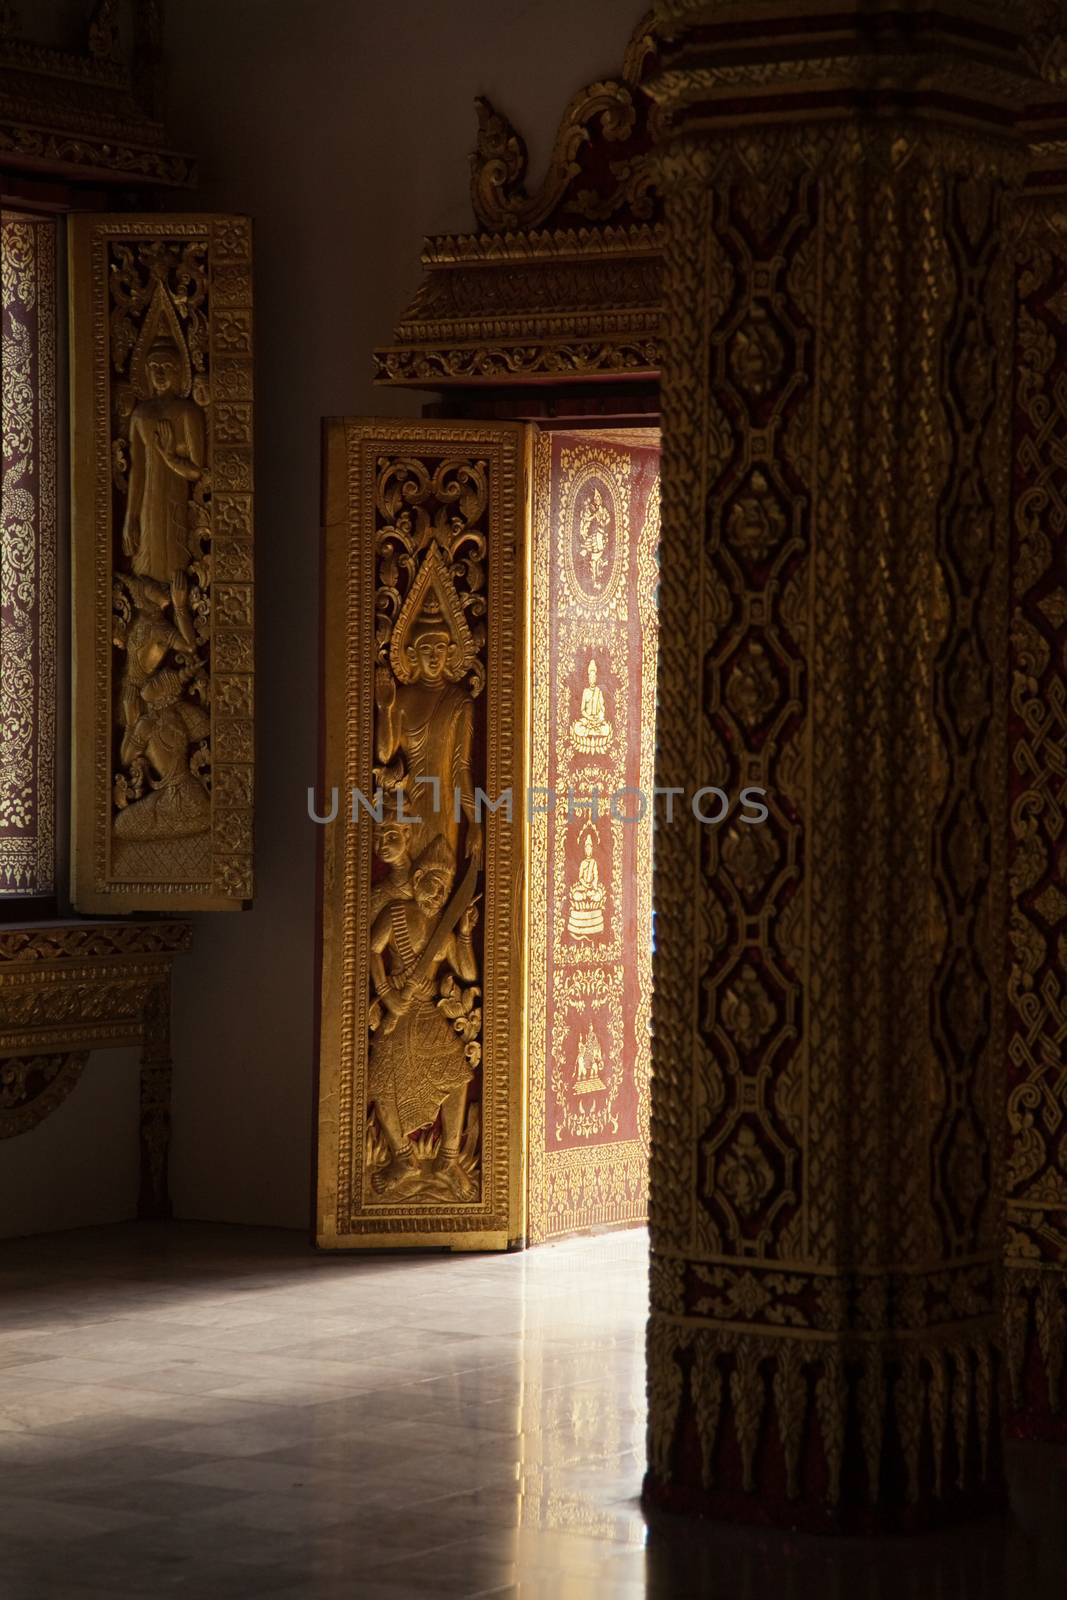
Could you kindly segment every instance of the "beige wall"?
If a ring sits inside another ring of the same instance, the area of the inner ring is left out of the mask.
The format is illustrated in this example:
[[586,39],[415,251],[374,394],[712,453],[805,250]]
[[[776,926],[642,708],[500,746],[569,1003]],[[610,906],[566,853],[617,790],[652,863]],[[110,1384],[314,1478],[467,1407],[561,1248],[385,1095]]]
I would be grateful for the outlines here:
[[467,158],[475,137],[474,95],[486,92],[527,136],[536,173],[548,156],[560,112],[576,88],[617,70],[641,0],[269,0],[184,0],[169,7],[170,121],[175,137],[201,157],[201,207],[251,212],[256,222],[258,407],[258,683],[257,898],[250,914],[197,918],[194,949],[176,968],[173,1192],[179,1216],[308,1226],[315,945],[315,828],[306,818],[306,790],[316,771],[319,423],[329,413],[415,413],[423,397],[375,389],[369,381],[371,347],[385,340],[418,281],[418,252],[423,233],[470,228]]
[[139,1179],[139,1054],[138,1050],[101,1050],[90,1055],[79,1080],[69,1097],[41,1124],[27,1133],[0,1141],[0,1238],[68,1229],[127,1220],[135,1214]]

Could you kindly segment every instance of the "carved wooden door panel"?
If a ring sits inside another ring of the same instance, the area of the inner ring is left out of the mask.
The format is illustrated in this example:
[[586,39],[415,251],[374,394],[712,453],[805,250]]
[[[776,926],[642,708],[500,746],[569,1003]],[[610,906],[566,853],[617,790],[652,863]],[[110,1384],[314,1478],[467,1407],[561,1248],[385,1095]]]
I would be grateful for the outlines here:
[[238,909],[252,897],[253,662],[252,569],[252,296],[250,223],[240,216],[78,215],[70,223],[72,381],[74,758],[72,897],[79,911]]
[[446,1245],[456,1249],[507,1248],[525,1233],[524,857],[527,754],[527,431],[521,425],[349,420],[329,421],[325,437],[324,760],[317,806],[322,822],[322,952],[317,1154],[317,1238],[323,1247]]

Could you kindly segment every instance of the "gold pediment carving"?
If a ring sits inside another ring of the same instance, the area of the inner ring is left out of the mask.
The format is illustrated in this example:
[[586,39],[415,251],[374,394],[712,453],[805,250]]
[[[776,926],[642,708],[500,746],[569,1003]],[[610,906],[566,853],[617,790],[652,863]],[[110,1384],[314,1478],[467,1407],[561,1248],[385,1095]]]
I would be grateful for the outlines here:
[[619,78],[593,82],[576,93],[563,114],[543,183],[531,193],[526,188],[528,157],[524,138],[486,97],[477,97],[478,140],[471,162],[471,198],[476,221],[485,230],[527,230],[564,222],[647,221],[659,218],[660,207],[651,164],[651,151],[658,134],[658,110],[642,86],[657,57],[650,13],[638,23],[627,48]]
[[423,253],[424,281],[395,329],[393,343],[375,351],[377,382],[418,387],[600,379],[649,380],[658,374],[662,348],[662,205],[651,158],[660,113],[643,86],[657,59],[649,16],[633,32],[619,76],[596,81],[576,93],[563,115],[545,177],[537,187],[527,186],[527,150],[522,136],[485,97],[477,99],[478,137],[471,163],[471,191],[476,233],[427,238]]

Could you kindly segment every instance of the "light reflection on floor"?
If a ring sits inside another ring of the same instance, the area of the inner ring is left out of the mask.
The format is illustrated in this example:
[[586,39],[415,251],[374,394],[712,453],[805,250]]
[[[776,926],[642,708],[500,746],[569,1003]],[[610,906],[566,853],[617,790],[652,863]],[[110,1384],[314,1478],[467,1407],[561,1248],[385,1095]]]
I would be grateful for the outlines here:
[[1044,1450],[1012,1452],[1015,1517],[921,1539],[872,1542],[810,1539],[662,1518],[648,1532],[637,1501],[643,1465],[647,1239],[636,1229],[505,1256],[315,1257],[295,1233],[184,1225],[91,1230],[0,1245],[0,1600],[140,1600],[165,1594],[316,1600],[498,1595],[607,1600],[647,1595],[737,1600],[993,1600],[1060,1596],[1066,1560],[1067,1461]]
[[643,1463],[643,1347],[648,1242],[638,1229],[507,1256],[310,1256],[299,1237],[272,1231],[180,1226],[91,1230],[0,1246],[4,1314],[0,1337],[0,1511],[5,1525],[3,1596],[136,1595],[176,1591],[205,1596],[468,1594],[527,1582],[554,1594],[643,1593],[645,1525],[637,1503]]

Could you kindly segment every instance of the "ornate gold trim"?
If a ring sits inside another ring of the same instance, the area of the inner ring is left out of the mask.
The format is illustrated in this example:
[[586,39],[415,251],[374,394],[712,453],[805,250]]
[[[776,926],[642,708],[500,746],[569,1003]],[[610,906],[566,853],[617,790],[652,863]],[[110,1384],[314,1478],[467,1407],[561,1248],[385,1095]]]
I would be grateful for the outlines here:
[[393,343],[374,352],[378,381],[434,386],[457,383],[518,382],[539,375],[642,377],[656,373],[662,355],[661,228],[643,223],[599,229],[534,230],[524,234],[448,236],[428,240],[422,257],[427,278],[395,328]]
[[18,895],[54,894],[56,869],[56,580],[57,556],[56,221],[4,210],[0,224],[3,232],[4,366],[3,413],[4,468],[0,504],[5,552],[0,590],[0,698],[4,731],[3,780],[0,790],[0,892]]
[[[641,88],[642,78],[656,57],[649,14],[638,23],[627,47],[621,78],[594,82],[574,95],[561,120],[544,181],[532,195],[526,192],[527,152],[523,138],[485,97],[477,97],[478,140],[471,162],[471,196],[475,218],[484,229],[535,230],[549,218],[571,213],[587,222],[605,222],[620,213],[647,219],[656,214],[657,200],[649,153],[657,131],[656,109]],[[596,167],[595,158],[606,153],[607,181]],[[579,158],[594,154],[593,165]]]
[[1015,393],[1014,397],[1011,622],[1011,676],[1009,710],[1011,821],[1008,868],[1011,960],[1008,984],[1005,1332],[1012,1410],[1026,1436],[1066,1429],[1063,1377],[1067,1348],[1067,1081],[1065,1068],[1067,907],[1061,863],[1067,763],[1067,558],[1067,509],[1061,465],[1067,423],[1062,352],[1067,311],[1067,207],[1060,195],[1029,195],[1020,212],[1021,234],[1015,262]]

